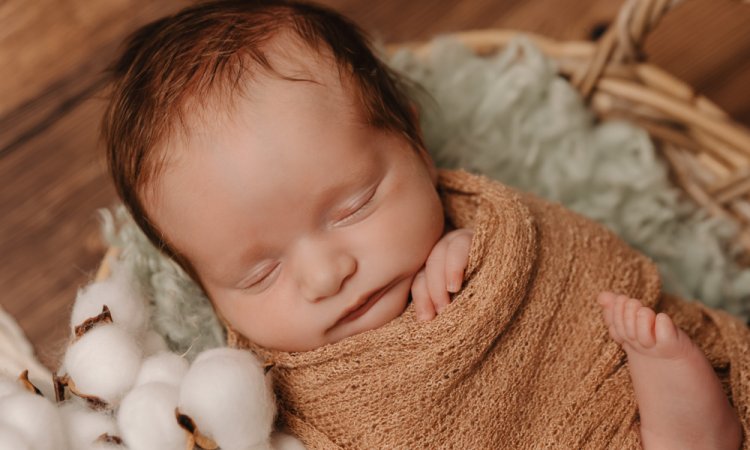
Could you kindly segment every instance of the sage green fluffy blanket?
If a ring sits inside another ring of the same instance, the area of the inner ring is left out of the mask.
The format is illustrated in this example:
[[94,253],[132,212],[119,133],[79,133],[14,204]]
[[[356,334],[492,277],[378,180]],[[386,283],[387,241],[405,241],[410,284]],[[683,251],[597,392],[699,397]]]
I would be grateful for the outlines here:
[[[708,218],[668,182],[666,167],[657,157],[647,133],[624,122],[596,123],[574,89],[558,75],[553,64],[526,39],[516,40],[494,58],[479,58],[454,40],[437,38],[427,59],[421,60],[405,51],[392,56],[391,65],[423,86],[429,95],[414,94],[421,107],[421,118],[427,146],[440,168],[466,168],[558,202],[611,228],[632,246],[650,256],[659,266],[665,290],[686,298],[694,298],[747,319],[750,312],[750,271],[733,264],[731,244],[735,231],[730,224]],[[134,272],[140,288],[152,303],[152,327],[166,337],[173,350],[193,355],[204,349],[224,344],[223,332],[206,298],[176,265],[159,255],[119,206],[114,212],[102,211],[106,242],[124,248],[120,259]]]

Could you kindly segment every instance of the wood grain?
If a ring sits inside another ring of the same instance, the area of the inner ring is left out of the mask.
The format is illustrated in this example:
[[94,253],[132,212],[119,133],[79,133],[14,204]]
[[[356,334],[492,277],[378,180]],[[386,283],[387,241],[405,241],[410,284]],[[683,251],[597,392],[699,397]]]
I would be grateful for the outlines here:
[[[0,304],[20,322],[47,367],[56,367],[67,336],[69,310],[77,289],[90,280],[104,251],[99,235],[96,209],[114,204],[115,197],[105,170],[97,133],[104,102],[100,91],[102,70],[112,59],[121,40],[137,27],[189,3],[185,0],[114,0],[93,2],[86,0],[7,0],[0,3],[0,253]],[[437,34],[468,29],[498,27],[534,32],[558,39],[586,39],[594,29],[612,21],[620,6],[620,0],[481,0],[463,1],[329,0],[322,2],[345,13],[382,42],[422,40]],[[691,0],[668,15],[649,38],[644,49],[652,62],[688,82],[750,127],[750,5],[731,0]]]
[[140,25],[176,10],[187,2],[128,0],[105,2],[41,0],[37,2],[11,1],[0,4],[0,104],[0,179],[4,183],[0,195],[0,304],[17,319],[36,349],[41,362],[51,368],[56,367],[68,334],[67,322],[76,290],[90,280],[103,252],[96,210],[114,204],[115,195],[107,176],[98,137],[103,104],[100,90],[103,71],[125,36]]

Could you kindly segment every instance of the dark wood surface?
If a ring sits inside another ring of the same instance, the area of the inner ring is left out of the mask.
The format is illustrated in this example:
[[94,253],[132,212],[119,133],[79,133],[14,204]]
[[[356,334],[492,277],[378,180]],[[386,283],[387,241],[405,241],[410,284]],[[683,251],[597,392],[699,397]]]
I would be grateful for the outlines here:
[[[105,250],[100,238],[96,209],[112,205],[116,200],[104,166],[102,149],[98,140],[99,124],[104,102],[101,93],[101,70],[109,63],[123,37],[138,26],[189,4],[187,0],[100,0],[8,0],[0,1],[0,250],[0,304],[18,320],[45,365],[55,368],[67,334],[70,308],[77,289],[89,282]],[[561,40],[586,39],[594,29],[613,20],[622,0],[408,0],[328,0],[321,2],[343,11],[379,39],[388,42],[419,40],[444,32],[493,27],[531,31]],[[731,0],[688,0],[664,19],[646,43],[649,60],[682,79],[719,104],[738,120],[750,127],[750,5]]]

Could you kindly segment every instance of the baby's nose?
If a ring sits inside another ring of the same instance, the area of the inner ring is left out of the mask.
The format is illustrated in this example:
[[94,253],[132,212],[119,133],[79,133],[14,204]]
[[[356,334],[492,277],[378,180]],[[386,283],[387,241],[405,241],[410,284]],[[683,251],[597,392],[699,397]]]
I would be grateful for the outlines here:
[[344,249],[321,242],[306,242],[298,255],[297,269],[299,288],[304,298],[310,301],[316,302],[335,295],[340,292],[347,280],[356,272],[357,266],[356,259]]

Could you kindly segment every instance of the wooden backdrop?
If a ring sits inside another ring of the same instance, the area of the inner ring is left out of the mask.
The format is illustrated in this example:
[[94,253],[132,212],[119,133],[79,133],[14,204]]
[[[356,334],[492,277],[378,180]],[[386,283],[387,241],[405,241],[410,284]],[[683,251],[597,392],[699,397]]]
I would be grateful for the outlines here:
[[[96,209],[112,205],[117,200],[106,173],[98,136],[102,107],[100,70],[110,61],[123,37],[140,25],[191,3],[186,0],[0,0],[0,304],[19,321],[46,366],[55,367],[66,337],[69,311],[77,289],[90,280],[103,254]],[[587,39],[596,28],[613,20],[622,0],[324,0],[325,4],[341,10],[377,37],[389,42],[422,39],[441,33],[476,28],[497,27],[531,31],[559,39]],[[750,126],[750,5],[732,0],[688,0],[662,22],[645,47],[651,60],[713,99],[737,119]]]

